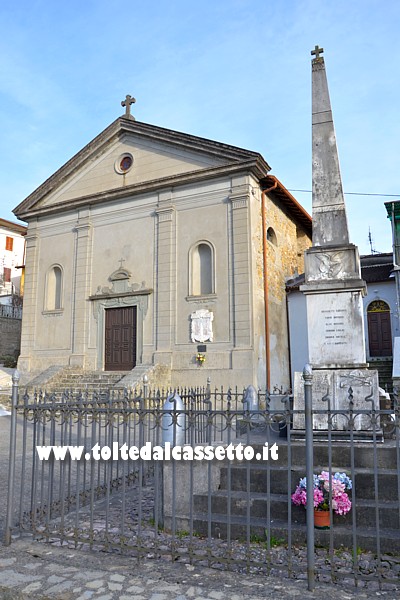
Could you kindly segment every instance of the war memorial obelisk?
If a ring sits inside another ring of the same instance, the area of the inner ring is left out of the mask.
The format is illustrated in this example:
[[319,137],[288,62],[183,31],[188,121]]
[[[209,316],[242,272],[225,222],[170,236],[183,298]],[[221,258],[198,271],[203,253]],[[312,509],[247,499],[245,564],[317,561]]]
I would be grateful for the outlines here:
[[[305,284],[299,288],[306,296],[309,356],[308,361],[313,370],[313,409],[326,410],[328,403],[321,400],[323,396],[329,395],[331,410],[349,409],[348,389],[353,388],[353,410],[364,408],[370,410],[372,401],[379,408],[378,373],[367,369],[362,298],[366,291],[366,285],[361,276],[358,248],[349,241],[348,225],[332,114],[324,60],[320,53],[324,51],[316,46],[312,53],[312,148],[312,247],[305,252]],[[301,373],[295,373],[294,408],[304,408],[304,393]],[[327,415],[314,415],[314,429],[327,429]],[[339,415],[333,419],[333,429],[347,430],[347,419]],[[369,429],[370,425],[361,417],[356,419],[356,430]],[[304,429],[304,418],[299,415],[294,417],[294,429]]]

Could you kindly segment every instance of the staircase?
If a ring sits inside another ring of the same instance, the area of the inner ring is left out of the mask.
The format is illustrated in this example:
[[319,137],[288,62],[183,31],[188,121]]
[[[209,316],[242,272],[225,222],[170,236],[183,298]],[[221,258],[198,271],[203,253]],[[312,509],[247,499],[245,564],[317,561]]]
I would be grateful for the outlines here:
[[79,368],[56,366],[52,366],[30,381],[24,386],[29,393],[40,390],[50,393],[61,393],[66,390],[75,394],[79,392],[86,392],[91,396],[93,392],[104,393],[110,390],[139,389],[143,388],[143,377],[147,376],[148,384],[153,388],[168,388],[170,384],[170,369],[163,365],[139,365],[130,371],[87,371]]
[[[231,510],[230,531],[232,539],[247,539],[247,511],[250,504],[250,533],[258,539],[265,539],[268,505],[270,509],[271,536],[276,540],[286,541],[288,536],[288,490],[293,493],[301,477],[305,476],[305,446],[292,443],[292,465],[289,472],[287,466],[287,445],[279,443],[279,464],[270,462],[269,470],[266,463],[255,462],[249,463],[221,463],[219,489],[211,494],[211,527],[213,536],[226,538],[228,529],[227,511],[229,477],[231,486],[230,501]],[[398,494],[398,479],[396,449],[394,441],[377,448],[378,474],[378,502],[375,504],[374,463],[374,450],[371,443],[358,444],[355,448],[355,474],[356,506],[345,516],[334,515],[333,531],[335,547],[352,547],[352,518],[356,517],[357,546],[366,550],[377,551],[376,520],[376,509],[379,517],[381,551],[398,553],[400,548],[400,510]],[[207,535],[208,527],[208,493],[194,495],[193,518],[193,529],[200,534]],[[291,504],[292,543],[304,544],[306,540],[306,509]],[[350,446],[332,446],[333,471],[345,471],[350,474]],[[325,443],[314,447],[314,474],[328,469],[328,448]],[[330,532],[315,529],[316,543],[328,547]],[[261,452],[262,446],[253,444],[255,451]]]
[[379,377],[379,386],[389,393],[393,393],[393,382],[392,378],[393,364],[393,357],[385,357],[383,358],[377,358],[369,359],[369,369],[377,370]]
[[94,392],[101,393],[105,393],[112,388],[126,375],[126,372],[87,371],[77,368],[67,367],[51,367],[34,379],[29,382],[26,386],[28,393],[38,390],[42,390],[48,393],[61,393],[67,390],[75,394],[79,392],[86,392],[91,396]]

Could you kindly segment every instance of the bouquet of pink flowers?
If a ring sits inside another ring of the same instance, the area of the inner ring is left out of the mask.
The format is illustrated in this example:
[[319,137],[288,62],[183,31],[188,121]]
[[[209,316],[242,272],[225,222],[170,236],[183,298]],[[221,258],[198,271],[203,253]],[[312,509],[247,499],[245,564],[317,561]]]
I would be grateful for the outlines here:
[[[329,477],[329,472],[323,471],[318,475],[313,475],[314,505],[314,510],[329,511],[329,498],[331,489],[332,509],[336,514],[343,515],[347,513],[351,510],[351,502],[347,492],[352,489],[352,482],[346,474],[338,472]],[[292,497],[292,502],[296,505],[302,505],[306,506],[307,502],[307,482],[304,476],[300,481]]]

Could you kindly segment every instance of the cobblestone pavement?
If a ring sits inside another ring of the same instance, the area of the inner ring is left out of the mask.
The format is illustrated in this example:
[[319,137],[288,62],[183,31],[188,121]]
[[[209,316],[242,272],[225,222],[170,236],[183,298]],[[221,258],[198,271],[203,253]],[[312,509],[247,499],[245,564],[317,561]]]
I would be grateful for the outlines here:
[[29,539],[18,539],[10,547],[0,546],[0,600],[7,600],[200,600],[216,600],[269,599],[280,600],[300,598],[304,600],[327,597],[331,600],[373,599],[397,600],[400,596],[400,582],[397,590],[371,590],[318,583],[314,592],[307,592],[306,573],[303,580],[293,580],[218,571],[202,567],[195,567],[188,564],[159,560],[145,560],[138,564],[135,560],[119,555],[64,549],[34,542]]

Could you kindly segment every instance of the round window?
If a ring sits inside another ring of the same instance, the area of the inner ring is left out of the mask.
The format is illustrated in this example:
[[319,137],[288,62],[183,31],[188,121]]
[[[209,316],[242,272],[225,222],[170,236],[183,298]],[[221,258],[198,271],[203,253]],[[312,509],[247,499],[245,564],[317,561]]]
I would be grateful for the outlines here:
[[118,158],[115,163],[115,168],[118,173],[123,174],[127,173],[131,168],[133,164],[133,157],[130,153],[125,153]]

